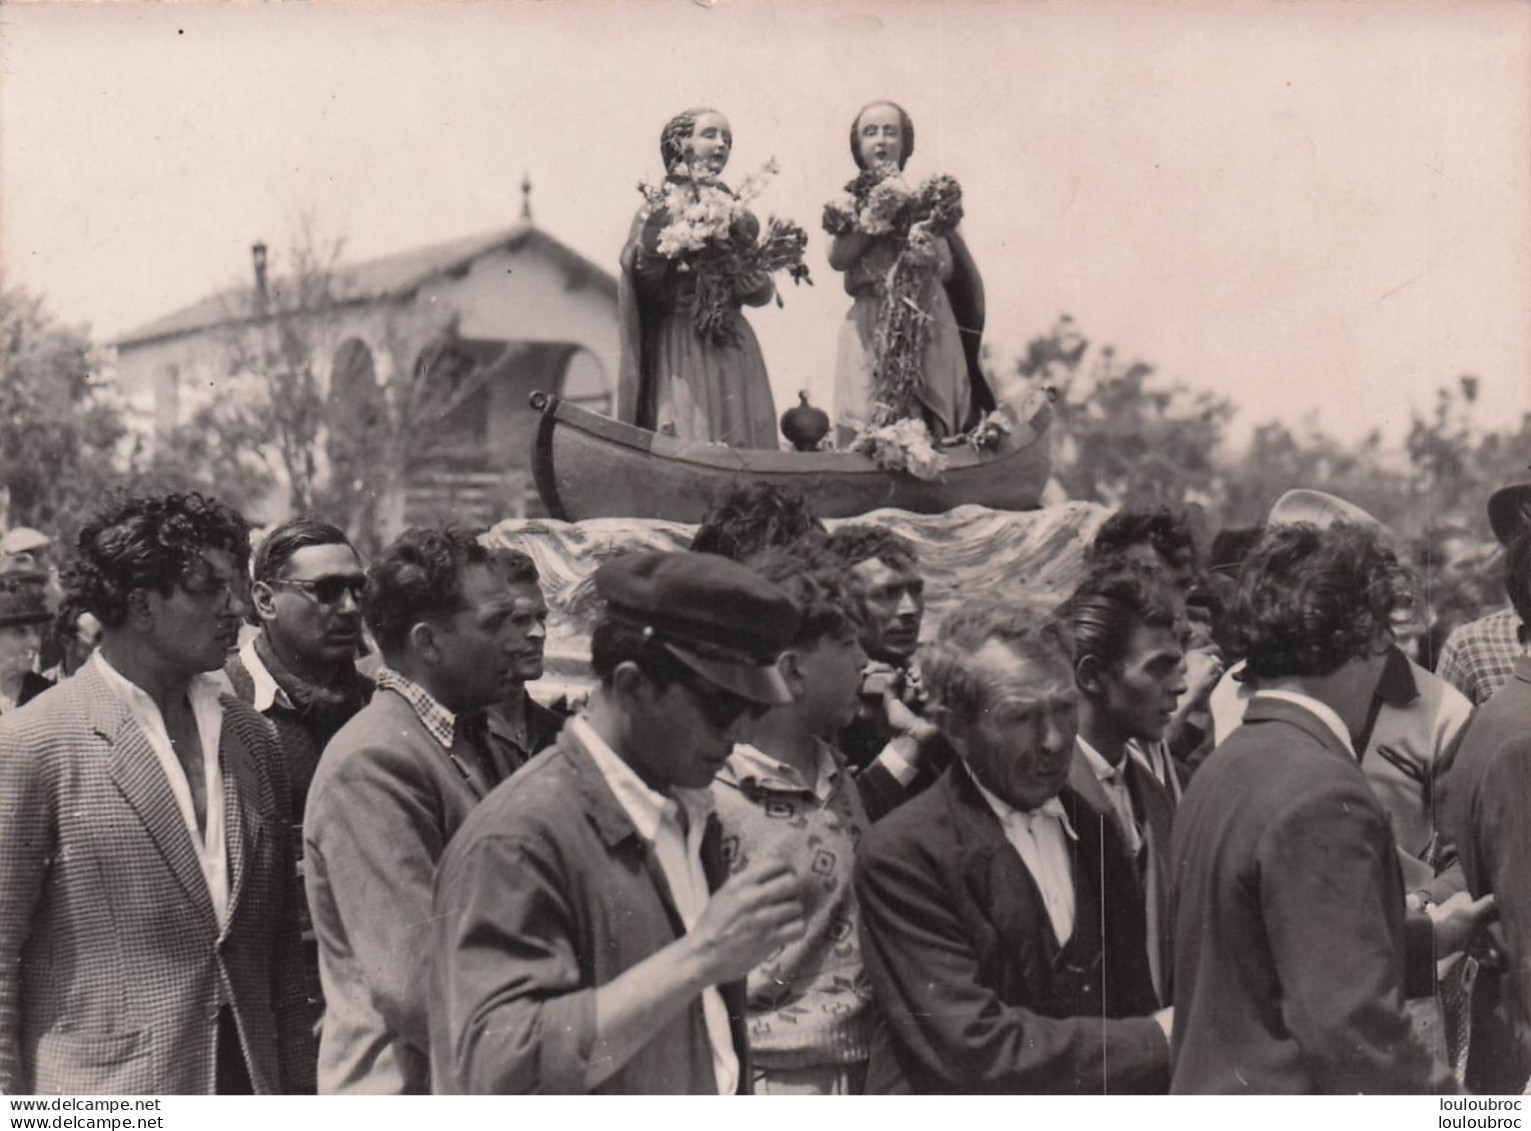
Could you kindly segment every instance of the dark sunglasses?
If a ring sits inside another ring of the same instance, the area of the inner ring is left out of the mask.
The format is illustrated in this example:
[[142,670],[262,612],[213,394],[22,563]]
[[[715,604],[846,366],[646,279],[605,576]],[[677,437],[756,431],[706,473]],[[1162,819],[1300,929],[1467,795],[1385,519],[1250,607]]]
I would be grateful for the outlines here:
[[751,719],[758,719],[767,711],[768,707],[698,680],[681,678],[676,681],[691,695],[708,725],[719,732],[732,726],[742,715],[748,713]]
[[289,579],[275,579],[268,584],[292,587],[308,592],[319,604],[330,605],[339,603],[345,593],[349,592],[353,599],[359,606],[362,602],[366,587],[366,579],[359,577],[322,577],[315,580]]

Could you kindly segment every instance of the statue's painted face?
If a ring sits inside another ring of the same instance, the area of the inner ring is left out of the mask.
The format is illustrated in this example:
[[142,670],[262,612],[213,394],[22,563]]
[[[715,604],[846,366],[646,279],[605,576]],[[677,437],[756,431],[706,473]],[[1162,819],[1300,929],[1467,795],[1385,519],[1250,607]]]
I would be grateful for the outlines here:
[[694,174],[715,176],[722,172],[728,161],[732,142],[731,128],[726,117],[719,113],[709,111],[696,118],[687,147],[692,169]]
[[866,109],[859,118],[856,130],[857,143],[863,160],[868,168],[900,168],[903,164],[905,144],[902,117],[897,107],[889,104],[876,104]]

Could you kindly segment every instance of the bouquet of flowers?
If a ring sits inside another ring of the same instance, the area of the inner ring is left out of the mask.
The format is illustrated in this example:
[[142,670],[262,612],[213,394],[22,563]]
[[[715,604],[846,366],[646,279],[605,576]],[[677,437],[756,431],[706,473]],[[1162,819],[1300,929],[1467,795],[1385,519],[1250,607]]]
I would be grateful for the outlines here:
[[771,217],[763,231],[747,207],[779,169],[774,159],[734,191],[715,179],[693,178],[682,164],[662,186],[639,184],[639,191],[649,203],[653,218],[643,237],[645,251],[677,262],[679,271],[696,273],[695,329],[699,336],[717,345],[738,344],[737,329],[732,315],[739,293],[757,288],[762,276],[785,270],[795,283],[812,282],[803,259],[808,234],[794,222]]
[[936,260],[934,239],[953,231],[963,217],[961,186],[949,175],[935,175],[914,188],[897,172],[868,170],[846,185],[842,194],[824,206],[823,226],[833,237],[857,232],[871,236],[891,236],[902,241],[902,249],[881,286],[883,300],[874,339],[873,375],[874,424],[885,424],[915,415],[917,408],[915,392],[922,380],[929,319],[918,300]]
[[878,466],[891,470],[901,470],[923,480],[933,480],[940,477],[948,465],[948,458],[935,445],[925,423],[917,418],[906,416],[899,419],[860,428],[849,449],[868,455]]
[[1005,441],[1013,432],[1013,415],[1008,406],[1001,406],[983,416],[968,434],[967,439],[974,449],[981,451],[997,451]]

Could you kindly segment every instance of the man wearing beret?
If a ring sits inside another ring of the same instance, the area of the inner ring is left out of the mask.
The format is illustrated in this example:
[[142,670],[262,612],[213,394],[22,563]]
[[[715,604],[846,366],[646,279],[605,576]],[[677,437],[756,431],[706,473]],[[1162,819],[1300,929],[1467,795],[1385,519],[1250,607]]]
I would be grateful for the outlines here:
[[761,860],[727,879],[708,785],[730,755],[745,717],[791,697],[772,661],[794,634],[799,615],[788,597],[742,565],[712,554],[647,553],[614,560],[597,571],[594,584],[608,605],[592,636],[592,665],[599,682],[587,708],[565,727],[557,743],[497,789],[470,815],[444,857],[437,875],[429,993],[433,1087],[445,1093],[736,1093],[750,1090],[742,980],[748,971],[804,930],[798,877],[780,860]]

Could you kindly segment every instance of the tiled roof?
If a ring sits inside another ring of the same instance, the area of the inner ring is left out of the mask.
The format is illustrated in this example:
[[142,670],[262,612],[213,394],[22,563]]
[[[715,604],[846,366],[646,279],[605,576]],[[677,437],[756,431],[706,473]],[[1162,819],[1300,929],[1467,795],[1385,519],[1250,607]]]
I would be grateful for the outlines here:
[[[591,284],[615,298],[617,285],[615,276],[530,224],[524,223],[510,229],[458,239],[337,268],[336,291],[341,301],[349,304],[405,296],[429,280],[465,270],[473,261],[491,252],[529,247],[545,252],[570,271],[582,274]],[[246,320],[252,317],[253,290],[247,287],[218,292],[119,337],[115,345],[124,348]],[[269,285],[278,299],[288,281],[277,277]]]

